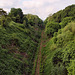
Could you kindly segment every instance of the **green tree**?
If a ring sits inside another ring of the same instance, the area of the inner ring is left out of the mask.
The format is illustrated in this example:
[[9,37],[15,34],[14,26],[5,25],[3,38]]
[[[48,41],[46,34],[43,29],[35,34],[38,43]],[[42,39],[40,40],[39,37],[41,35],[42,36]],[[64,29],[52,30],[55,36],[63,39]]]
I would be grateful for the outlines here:
[[52,22],[47,23],[45,30],[45,32],[46,32],[48,36],[53,36],[54,32],[57,32],[60,27],[59,23],[55,22],[52,21]]
[[57,64],[54,68],[53,66],[50,74],[53,75],[67,75],[67,71],[65,67],[61,64]]
[[0,17],[4,15],[6,16],[7,14],[6,10],[5,12],[1,7],[0,9]]
[[29,26],[26,24],[26,20],[24,20],[23,23],[24,27],[27,28]]
[[69,60],[71,61],[68,68],[68,75],[75,75],[75,60]]
[[[23,23],[23,13],[21,9],[20,8],[16,9],[17,8],[11,8],[11,10],[8,16],[10,16],[12,20],[19,23]],[[15,16],[16,20],[13,19]],[[18,20],[18,18],[19,18],[19,19]]]
[[2,16],[1,21],[1,25],[4,27],[6,27],[7,23],[7,21],[5,17],[6,16]]
[[20,23],[20,16],[18,14],[16,17],[16,22],[19,23]]
[[73,17],[67,17],[65,18],[64,18],[60,24],[61,26],[61,28],[63,28],[69,23],[74,20]]

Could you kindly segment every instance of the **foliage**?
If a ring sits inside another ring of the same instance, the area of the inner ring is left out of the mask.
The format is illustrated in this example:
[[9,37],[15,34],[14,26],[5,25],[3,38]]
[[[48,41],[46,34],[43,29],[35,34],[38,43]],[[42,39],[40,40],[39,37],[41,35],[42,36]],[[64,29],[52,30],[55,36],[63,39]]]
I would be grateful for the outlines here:
[[50,22],[48,23],[47,24],[45,30],[45,31],[48,36],[53,36],[54,32],[57,32],[60,27],[59,23],[55,22]]
[[42,23],[43,25],[43,21],[36,15],[28,14],[23,16],[25,17],[23,18],[27,19],[29,25],[30,24],[31,26],[35,26],[38,25],[41,29],[43,27]]
[[75,3],[74,5],[71,5],[62,10],[59,11],[55,13],[51,16],[47,17],[46,21],[45,19],[45,24],[46,24],[51,21],[54,21],[59,23],[66,17],[71,17],[75,18],[75,9],[74,11],[75,7]]
[[[31,25],[31,23],[30,24],[28,20],[30,16],[30,14],[28,18],[27,17],[23,15],[22,11],[19,7],[18,9],[12,8],[10,13],[8,13],[10,14],[6,16],[2,16],[0,20],[0,75],[21,75],[25,74],[26,75],[30,75],[32,71],[33,63],[34,59],[36,55],[38,44],[40,40],[39,40],[41,36],[40,37],[41,33],[41,27],[38,25],[41,24],[42,26],[42,20],[38,17],[36,17],[36,18],[36,22],[34,18],[34,20],[29,20],[33,22],[32,23],[37,23],[34,25],[35,24]],[[36,16],[34,16],[32,15],[32,18]]]
[[6,16],[7,14],[6,10],[5,12],[1,7],[0,9],[0,19],[2,16]]
[[16,9],[17,8],[11,8],[11,10],[8,16],[10,16],[12,20],[19,23],[23,23],[23,13],[21,9],[20,8]]
[[[19,8],[11,8],[11,9],[10,13],[6,16],[6,12],[3,10],[4,13],[3,16],[1,14],[0,23],[0,75],[21,75],[25,74],[26,75],[30,75],[32,71],[32,75],[34,74],[36,66],[37,61],[38,47],[41,35],[41,31],[44,27],[43,22],[37,15],[27,14],[23,14],[22,10]],[[75,73],[75,38],[75,5],[71,5],[62,10],[58,11],[58,12],[53,14],[48,17],[47,18],[44,22],[45,26],[46,24],[45,31],[48,36],[48,40],[49,40],[43,48],[41,52],[42,56],[41,60],[42,62],[40,68],[41,66],[41,75],[74,75]],[[34,68],[33,65],[33,63],[35,59],[35,63]],[[2,10],[1,8],[0,10]],[[33,68],[32,70],[32,66]]]
[[47,42],[45,49],[44,47],[42,53],[43,51],[46,58],[45,59],[41,59],[46,61],[43,62],[43,67],[44,65],[43,70],[43,74],[41,75],[74,75],[75,73],[75,68],[74,67],[75,63],[74,59],[75,61],[75,34],[74,30],[75,26],[75,22],[72,22],[70,23],[63,28],[58,30],[58,32],[55,32],[55,33],[51,40]]
[[61,28],[63,28],[69,23],[74,20],[72,17],[67,17],[65,18],[64,18],[60,24],[61,26]]
[[0,25],[4,26],[2,27],[7,27],[10,22],[11,22],[11,18],[9,17],[2,16],[0,20]]

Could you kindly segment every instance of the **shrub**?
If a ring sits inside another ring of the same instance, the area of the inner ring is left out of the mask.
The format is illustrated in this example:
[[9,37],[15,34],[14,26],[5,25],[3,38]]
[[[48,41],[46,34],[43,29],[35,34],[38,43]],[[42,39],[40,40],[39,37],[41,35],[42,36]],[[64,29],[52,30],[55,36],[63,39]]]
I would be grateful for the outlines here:
[[64,18],[60,24],[61,26],[61,28],[63,28],[69,23],[74,20],[73,19],[72,17],[67,17],[65,18]]
[[45,31],[48,36],[53,36],[54,32],[57,32],[60,27],[59,23],[55,22],[50,22],[48,23],[47,24],[45,30]]
[[64,32],[70,30],[74,35],[75,33],[75,22],[73,22],[69,23],[64,29]]

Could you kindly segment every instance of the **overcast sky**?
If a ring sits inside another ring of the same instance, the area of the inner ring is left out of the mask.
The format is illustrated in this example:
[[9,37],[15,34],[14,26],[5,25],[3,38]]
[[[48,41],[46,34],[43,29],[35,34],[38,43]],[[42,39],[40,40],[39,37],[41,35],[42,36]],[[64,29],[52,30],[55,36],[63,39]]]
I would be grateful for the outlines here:
[[0,0],[0,8],[3,8],[5,11],[9,12],[11,8],[14,8],[12,7],[17,8],[21,8],[24,14],[29,14],[27,13],[37,15],[42,19],[44,20],[49,14],[52,14],[60,10],[65,8],[65,7],[70,5],[75,4],[75,0]]

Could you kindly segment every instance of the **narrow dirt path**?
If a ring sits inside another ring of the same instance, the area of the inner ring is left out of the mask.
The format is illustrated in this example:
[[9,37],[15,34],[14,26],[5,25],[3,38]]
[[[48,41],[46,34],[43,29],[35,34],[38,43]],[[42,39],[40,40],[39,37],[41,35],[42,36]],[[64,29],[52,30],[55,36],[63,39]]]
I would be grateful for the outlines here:
[[35,75],[39,75],[40,71],[40,67],[41,57],[41,50],[43,46],[43,43],[44,31],[42,31],[41,36],[40,49],[39,50],[37,62],[35,73]]

